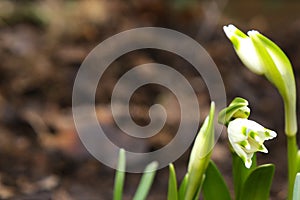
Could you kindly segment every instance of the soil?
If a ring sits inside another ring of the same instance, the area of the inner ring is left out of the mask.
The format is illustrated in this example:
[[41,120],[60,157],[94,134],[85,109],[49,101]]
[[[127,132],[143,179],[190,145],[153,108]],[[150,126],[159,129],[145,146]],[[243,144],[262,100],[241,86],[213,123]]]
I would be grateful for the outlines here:
[[[293,64],[297,85],[300,80],[300,47],[298,43],[300,39],[300,17],[299,12],[300,4],[296,1],[241,1],[237,2],[225,1],[187,1],[131,0],[125,1],[85,0],[19,1],[1,0],[0,5],[0,187],[0,198],[21,200],[44,199],[64,200],[101,199],[112,199],[114,176],[115,171],[93,158],[84,148],[77,135],[72,115],[72,88],[76,74],[83,60],[94,47],[104,40],[117,33],[134,28],[149,26],[169,28],[183,33],[198,41],[208,52],[218,67],[223,79],[227,94],[228,102],[238,95],[249,100],[252,111],[251,118],[278,133],[278,137],[266,143],[270,154],[258,154],[258,163],[275,163],[276,170],[271,192],[271,199],[281,200],[286,198],[287,192],[286,141],[284,133],[284,124],[282,100],[275,88],[265,79],[252,73],[241,64],[221,27],[232,22],[243,30],[256,29],[268,36],[284,50]],[[141,50],[126,54],[113,63],[96,95],[96,108],[99,119],[110,130],[116,130],[109,106],[112,91],[119,77],[134,66],[145,63],[154,62],[161,63],[174,67],[187,77],[191,82],[200,76],[183,60],[168,52],[149,50]],[[139,124],[149,123],[148,108],[155,103],[164,103],[169,106],[170,121],[164,133],[141,142],[142,150],[153,150],[161,148],[171,140],[178,125],[178,111],[171,106],[179,106],[171,94],[161,87],[150,85],[138,89],[131,100],[133,119]],[[218,139],[212,157],[220,169],[232,192],[231,159],[225,130]],[[158,171],[149,195],[148,199],[166,199],[168,176],[168,168],[163,168]],[[137,187],[141,174],[127,173],[123,199],[131,199]],[[194,87],[203,113],[208,113],[210,98],[205,85],[195,83]],[[190,148],[174,164],[180,181],[186,171]],[[127,140],[120,140],[121,144],[131,147]]]

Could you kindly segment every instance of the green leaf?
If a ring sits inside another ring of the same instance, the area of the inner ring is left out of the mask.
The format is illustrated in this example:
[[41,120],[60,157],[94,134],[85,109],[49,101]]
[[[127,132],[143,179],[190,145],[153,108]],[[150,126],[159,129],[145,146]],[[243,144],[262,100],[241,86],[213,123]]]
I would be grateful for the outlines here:
[[203,185],[204,181],[206,177],[205,173],[202,178],[201,184],[200,184],[198,189],[193,199],[194,200],[199,200],[200,195]]
[[185,196],[186,189],[188,178],[188,174],[187,172],[183,179],[180,185],[178,193],[178,199],[180,200],[184,200],[184,196]]
[[147,165],[144,171],[144,173],[141,179],[140,183],[136,192],[133,198],[133,200],[142,200],[146,199],[147,196],[153,181],[158,165],[158,163],[156,162],[151,162],[151,163]]
[[294,186],[293,196],[293,200],[300,200],[300,173],[297,173]]
[[220,199],[225,200],[231,200],[230,193],[228,188],[222,176],[217,167],[214,163],[215,162],[211,161],[208,166],[205,175],[206,173],[206,177],[203,184],[203,191],[204,199],[207,200],[216,200]]
[[118,164],[116,173],[115,177],[114,194],[113,199],[116,200],[121,200],[122,198],[124,182],[125,177],[126,159],[125,153],[124,149],[120,149],[119,156]]
[[241,195],[239,199],[242,200],[268,200],[273,177],[275,168],[276,167],[272,164],[265,164],[267,165],[262,165],[253,170],[247,178],[243,186],[243,189]]
[[233,173],[234,185],[235,199],[240,199],[240,198],[242,187],[246,179],[253,169],[254,170],[256,167],[256,154],[253,155],[252,160],[252,164],[250,168],[249,169],[245,167],[245,165],[242,159],[235,153],[232,154],[233,162]]
[[299,151],[297,147],[297,156],[296,160],[297,168],[297,172],[300,172],[300,149]]
[[169,166],[169,174],[168,191],[168,200],[176,200],[178,199],[177,188],[176,172],[175,171],[174,165],[171,163]]
[[196,138],[190,155],[190,159],[188,165],[188,182],[186,188],[185,195],[185,199],[193,199],[196,195],[201,184],[202,184],[203,176],[209,163],[212,150],[214,146],[214,120],[215,106],[214,102],[211,102],[211,106],[209,115],[206,118]]

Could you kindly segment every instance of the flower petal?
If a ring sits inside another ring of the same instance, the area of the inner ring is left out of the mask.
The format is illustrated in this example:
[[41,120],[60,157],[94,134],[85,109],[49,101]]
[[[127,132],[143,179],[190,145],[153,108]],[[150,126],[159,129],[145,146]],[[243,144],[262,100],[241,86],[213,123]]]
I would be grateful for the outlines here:
[[246,119],[236,118],[238,119],[236,119],[232,121],[228,124],[228,134],[229,140],[233,143],[241,142],[242,141],[247,140],[248,136],[247,133],[247,129],[244,123]]
[[247,67],[252,71],[257,74],[261,74],[260,75],[264,73],[264,67],[259,56],[258,57],[257,52],[252,42],[251,38],[235,27],[235,26],[231,24],[227,26],[222,27],[226,35],[231,41],[233,44],[235,50],[239,57],[246,67]]

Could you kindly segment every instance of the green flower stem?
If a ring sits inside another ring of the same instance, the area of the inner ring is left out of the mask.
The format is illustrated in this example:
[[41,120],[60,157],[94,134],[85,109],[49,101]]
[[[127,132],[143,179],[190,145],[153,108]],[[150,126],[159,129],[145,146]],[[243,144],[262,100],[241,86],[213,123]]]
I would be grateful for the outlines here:
[[288,105],[288,103],[285,103],[285,130],[287,137],[287,147],[288,167],[288,200],[292,200],[293,196],[293,191],[295,178],[298,171],[298,148],[296,135],[297,131],[297,121],[296,117],[295,106]]
[[298,148],[297,159],[297,171],[299,174],[300,170],[300,151]]
[[[285,132],[287,136],[292,136],[296,135],[297,131],[297,123],[296,104],[296,100],[292,101],[295,103],[291,103],[287,100],[283,98],[284,103],[285,121]],[[294,96],[296,95],[292,95],[290,96]]]
[[292,200],[293,196],[293,191],[295,178],[297,173],[297,158],[298,148],[296,139],[296,135],[292,135],[294,136],[288,136],[287,139],[287,148],[288,166],[288,185],[289,183],[288,192],[288,200]]

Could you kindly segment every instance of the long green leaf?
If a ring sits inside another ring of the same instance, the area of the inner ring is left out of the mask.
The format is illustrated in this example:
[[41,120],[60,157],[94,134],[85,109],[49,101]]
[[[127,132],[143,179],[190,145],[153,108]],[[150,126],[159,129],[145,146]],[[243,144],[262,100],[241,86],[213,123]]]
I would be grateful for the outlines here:
[[297,149],[297,157],[296,161],[297,167],[297,172],[300,172],[300,150]]
[[215,107],[215,103],[211,101],[211,105],[209,114],[204,121],[201,128],[197,135],[190,155],[190,159],[188,165],[188,171],[189,175],[185,193],[185,199],[191,200],[195,197],[202,183],[203,176],[209,163],[212,150],[214,146],[214,121]]
[[242,199],[240,198],[242,187],[246,179],[253,169],[254,170],[256,167],[256,153],[252,158],[252,164],[250,168],[251,169],[248,169],[246,168],[244,163],[240,157],[235,153],[232,154],[233,162],[233,175],[234,185],[235,199]]
[[177,186],[177,182],[175,169],[173,164],[171,163],[169,166],[169,174],[168,191],[168,200],[178,200]]
[[178,193],[178,199],[180,200],[184,200],[185,193],[188,179],[188,174],[187,172],[183,179],[180,185]]
[[273,177],[275,168],[276,167],[272,164],[265,164],[267,165],[262,165],[258,167],[250,173],[243,186],[243,189],[240,198],[240,200],[268,200]]
[[114,190],[114,194],[113,199],[116,200],[122,200],[123,189],[125,176],[126,160],[125,152],[124,149],[120,149],[119,156],[118,164],[116,173],[115,177]]
[[156,162],[151,162],[151,163],[147,165],[144,171],[144,173],[141,179],[140,183],[136,192],[133,198],[133,200],[142,200],[146,199],[147,196],[153,181],[158,165],[158,163]]
[[297,173],[294,186],[293,196],[293,200],[300,200],[300,173]]
[[205,173],[202,178],[201,184],[200,184],[198,189],[193,199],[194,200],[199,200],[199,199],[203,185],[204,181],[206,177]]
[[229,190],[222,176],[217,167],[214,163],[215,162],[211,161],[208,166],[205,175],[206,173],[206,177],[203,184],[203,191],[204,199],[207,200],[216,200],[220,199],[225,200],[231,200],[231,198]]

